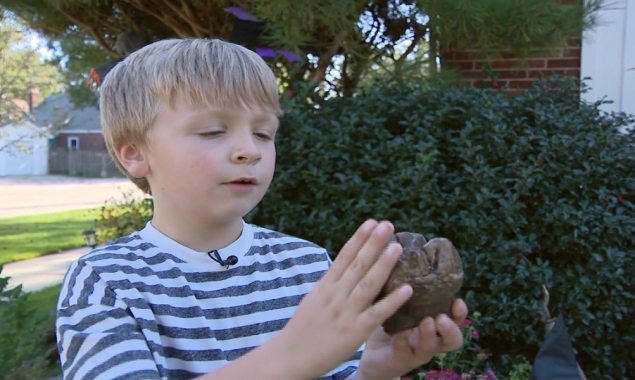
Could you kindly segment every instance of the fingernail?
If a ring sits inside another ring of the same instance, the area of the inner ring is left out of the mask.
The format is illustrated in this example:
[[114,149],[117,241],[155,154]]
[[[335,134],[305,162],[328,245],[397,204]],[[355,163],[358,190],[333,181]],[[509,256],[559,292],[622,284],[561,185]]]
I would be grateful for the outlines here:
[[444,324],[451,323],[452,323],[451,319],[445,314],[441,314],[443,315],[440,315],[439,322]]
[[363,224],[362,229],[365,233],[369,233],[374,229],[376,225],[376,221],[373,219],[369,219]]
[[381,223],[380,223],[378,231],[380,233],[385,233],[389,231],[391,227],[391,224],[388,222],[383,222]]
[[402,285],[398,290],[399,294],[405,296],[409,296],[412,294],[413,290],[413,288],[409,285]]

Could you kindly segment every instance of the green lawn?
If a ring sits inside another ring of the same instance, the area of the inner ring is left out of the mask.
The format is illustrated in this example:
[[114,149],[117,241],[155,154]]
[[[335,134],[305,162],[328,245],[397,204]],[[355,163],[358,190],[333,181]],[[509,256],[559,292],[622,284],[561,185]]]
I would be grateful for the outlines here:
[[99,216],[100,208],[92,209],[77,210],[38,215],[6,218],[0,219],[0,265],[41,256],[47,254],[83,246],[85,241],[81,233],[86,230],[94,227],[94,220]]

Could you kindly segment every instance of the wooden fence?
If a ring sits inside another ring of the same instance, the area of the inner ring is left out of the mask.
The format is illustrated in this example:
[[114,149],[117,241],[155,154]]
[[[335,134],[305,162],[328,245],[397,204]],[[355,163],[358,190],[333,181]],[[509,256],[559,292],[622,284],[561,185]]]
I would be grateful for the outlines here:
[[49,150],[49,174],[61,174],[75,176],[98,177],[123,177],[123,175],[116,166],[107,152],[84,151],[80,150],[70,151],[64,148],[57,149],[53,148]]

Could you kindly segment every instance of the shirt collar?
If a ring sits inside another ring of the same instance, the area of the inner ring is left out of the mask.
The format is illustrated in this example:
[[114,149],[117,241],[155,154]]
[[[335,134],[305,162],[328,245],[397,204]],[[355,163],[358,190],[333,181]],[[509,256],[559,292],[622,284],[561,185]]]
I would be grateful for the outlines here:
[[[209,257],[207,253],[194,250],[179,243],[161,232],[154,227],[150,220],[143,229],[139,232],[139,236],[144,240],[154,245],[160,249],[187,262],[213,268],[224,269],[225,267],[220,265]],[[222,259],[227,259],[228,256],[233,255],[240,258],[247,254],[253,244],[254,236],[253,226],[242,220],[242,229],[241,234],[236,240],[225,247],[217,250]],[[237,265],[240,265],[240,261]]]

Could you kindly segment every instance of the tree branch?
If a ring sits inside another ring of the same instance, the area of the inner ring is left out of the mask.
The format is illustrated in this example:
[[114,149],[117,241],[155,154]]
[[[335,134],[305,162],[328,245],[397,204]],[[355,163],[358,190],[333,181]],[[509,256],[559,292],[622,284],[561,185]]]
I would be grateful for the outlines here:
[[[97,12],[97,16],[98,22],[104,26],[104,27],[109,28],[114,31],[118,33],[121,33],[125,31],[125,27],[123,27],[119,25],[114,24],[108,21],[111,15],[108,14],[103,12],[99,9],[98,8],[94,11]],[[85,8],[83,11],[87,13],[85,14],[90,14],[91,10]]]
[[320,54],[316,68],[310,76],[308,83],[318,83],[324,80],[326,71],[331,64],[333,58],[339,49],[341,45],[339,41],[333,41],[328,49],[322,54]]
[[418,45],[419,41],[425,36],[425,29],[417,28],[413,37],[413,41],[412,42],[408,47],[402,56],[398,58],[395,62],[396,66],[400,64],[407,59],[407,56],[411,54]]
[[2,146],[0,146],[0,152],[4,151],[10,147],[13,146],[17,145],[21,142],[20,141],[24,140],[29,136],[20,136],[20,137],[14,140],[8,142]]
[[187,1],[182,1],[182,9],[185,13],[187,21],[188,19],[193,28],[199,32],[201,38],[205,37],[206,34],[209,34],[210,31],[208,30],[200,24],[198,19],[194,13],[193,9],[191,8],[191,4]]
[[136,21],[134,17],[125,9],[121,1],[122,0],[114,0],[118,10],[120,11],[125,23],[130,26],[136,31],[141,31],[141,29],[139,25]]
[[161,2],[168,8],[179,18],[185,22],[191,29],[193,35],[198,38],[201,38],[205,35],[201,32],[204,31],[195,21],[189,18],[184,14],[184,10],[179,8],[173,4],[170,0],[165,0]]
[[108,45],[105,41],[96,31],[94,27],[87,24],[81,21],[60,7],[57,7],[58,11],[64,15],[70,20],[76,24],[88,30],[91,34],[95,40],[100,45],[111,54],[115,56],[120,56],[110,45]]
[[[146,13],[156,18],[156,19],[170,27],[179,37],[185,38],[192,37],[192,31],[185,31],[179,23],[174,23],[172,18],[164,14],[163,12],[159,13],[152,8],[144,5],[144,0],[132,0],[137,8],[141,11]],[[152,7],[159,8],[156,3],[154,3]]]
[[371,37],[370,36],[370,40],[369,44],[373,47],[376,47],[376,45],[381,37],[381,26],[380,22],[377,18],[373,17],[373,23],[372,27],[373,29],[373,33]]
[[89,30],[97,42],[103,47],[110,53],[116,56],[120,55],[111,47],[105,41],[95,30],[94,28],[90,28]]

